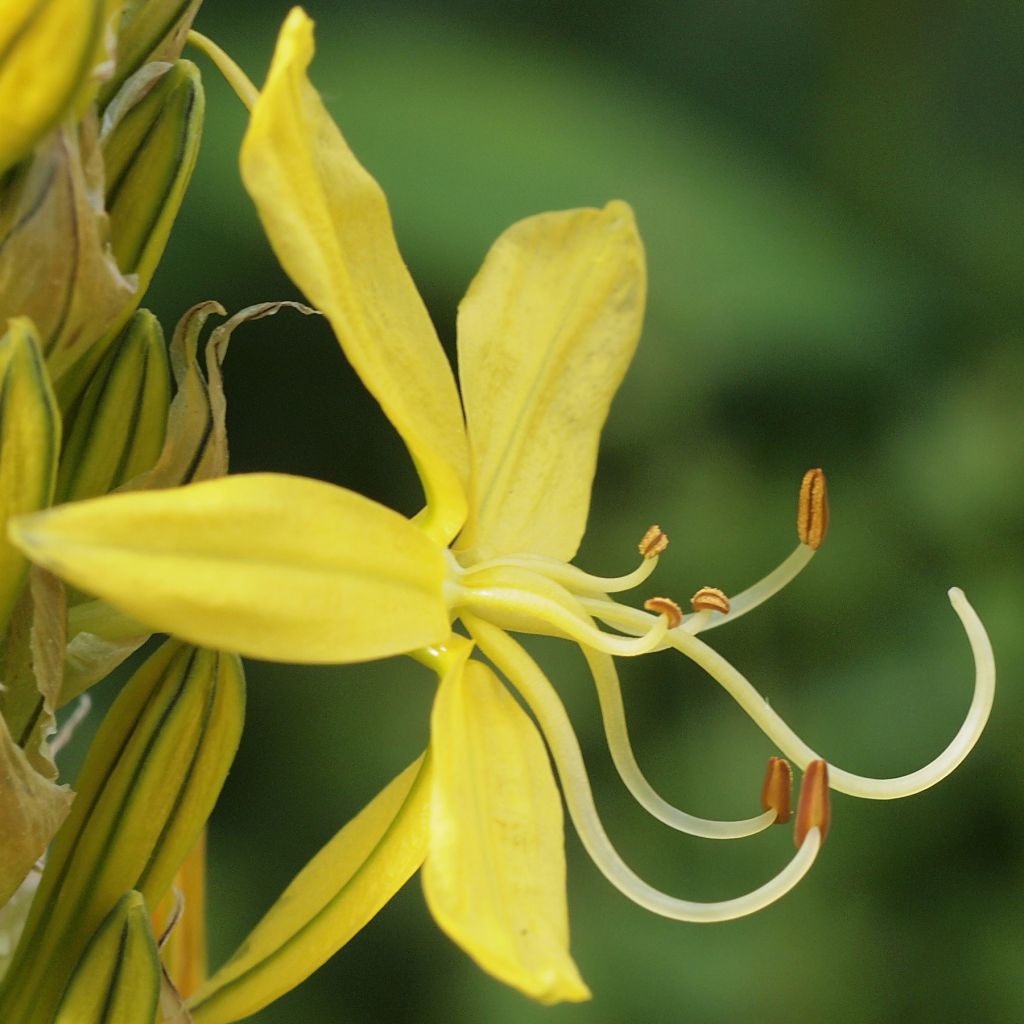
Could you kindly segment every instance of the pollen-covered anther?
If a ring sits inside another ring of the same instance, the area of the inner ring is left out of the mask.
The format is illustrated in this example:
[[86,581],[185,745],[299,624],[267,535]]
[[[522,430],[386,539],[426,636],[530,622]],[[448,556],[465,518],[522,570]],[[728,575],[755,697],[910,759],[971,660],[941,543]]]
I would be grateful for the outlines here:
[[681,623],[683,615],[682,610],[678,604],[669,598],[663,597],[653,597],[645,601],[644,606],[646,610],[666,617],[668,628],[673,629]]
[[652,525],[645,533],[638,546],[639,553],[646,559],[651,559],[661,554],[667,548],[669,541],[667,536],[658,525]]
[[809,831],[815,827],[819,830],[822,843],[826,837],[830,823],[830,801],[827,762],[819,759],[811,762],[806,766],[800,792],[794,832],[794,839],[797,849],[801,846]]
[[816,551],[824,541],[828,528],[829,514],[826,479],[823,471],[819,468],[807,470],[803,478],[799,494],[797,528],[800,541]]
[[786,759],[771,755],[768,761],[768,765],[762,791],[762,805],[765,811],[774,810],[776,815],[774,824],[786,824],[790,819],[792,811],[791,807],[793,774],[791,766]]
[[723,614],[728,614],[731,605],[727,596],[722,590],[712,587],[702,587],[691,597],[691,606],[695,612],[706,611],[717,611]]

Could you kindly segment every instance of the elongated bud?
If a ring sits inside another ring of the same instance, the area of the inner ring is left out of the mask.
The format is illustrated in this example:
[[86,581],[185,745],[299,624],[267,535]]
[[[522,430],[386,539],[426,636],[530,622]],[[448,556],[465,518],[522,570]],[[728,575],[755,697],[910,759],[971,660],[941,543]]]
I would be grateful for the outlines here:
[[99,98],[102,106],[109,101],[128,77],[146,63],[154,61],[174,61],[180,56],[189,29],[202,0],[125,0],[123,7],[117,39],[117,60],[113,76],[101,89]]
[[160,322],[146,309],[136,313],[100,366],[68,421],[55,501],[59,502],[79,500],[105,494],[154,465],[163,445],[171,394],[169,362]]
[[810,762],[806,767],[801,787],[794,831],[794,842],[799,849],[808,833],[812,828],[818,828],[823,842],[827,835],[830,823],[830,800],[827,763],[821,759]]
[[54,396],[49,383],[38,338],[33,324],[26,318],[17,318],[10,321],[0,343],[0,496],[0,637],[17,600],[27,569],[27,560],[7,539],[6,522],[14,516],[45,508],[52,500],[60,445],[61,423]]
[[824,540],[828,529],[829,515],[826,480],[824,473],[819,467],[807,471],[802,480],[799,497],[797,525],[798,535],[801,542],[815,550],[819,548]]
[[127,887],[138,889],[151,906],[158,902],[202,829],[223,783],[240,737],[244,700],[244,682],[238,658],[167,641],[137,670],[106,716],[94,740],[78,780],[78,793],[68,820],[53,844],[33,908],[0,997],[0,1020],[48,1020],[87,941]]
[[109,217],[112,249],[122,272],[138,274],[140,298],[144,294],[164,248],[195,164],[202,126],[205,101],[198,69],[191,62],[182,60],[162,70],[156,78],[148,68],[128,82],[105,116],[100,139],[106,171],[106,206]]
[[775,824],[786,824],[791,816],[792,782],[792,769],[788,761],[783,758],[771,756],[768,761],[768,765],[762,791],[762,805],[765,810],[772,810],[776,812]]
[[106,1024],[135,1024],[154,1021],[160,991],[161,973],[156,945],[148,922],[144,900],[140,893],[131,890],[120,898],[87,945],[69,980],[53,1020],[53,1024],[79,1024],[102,1021]]
[[104,31],[109,3],[104,0],[6,0],[0,20],[0,116],[0,173],[27,155],[34,145],[67,113],[81,108],[90,95],[93,72],[104,56]]

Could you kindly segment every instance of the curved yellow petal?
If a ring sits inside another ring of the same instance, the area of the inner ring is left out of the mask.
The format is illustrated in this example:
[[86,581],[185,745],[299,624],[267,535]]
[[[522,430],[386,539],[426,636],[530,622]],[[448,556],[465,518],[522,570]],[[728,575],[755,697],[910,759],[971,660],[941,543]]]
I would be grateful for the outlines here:
[[472,456],[470,514],[457,546],[478,559],[525,551],[567,560],[575,554],[585,529],[600,433],[614,395],[631,360],[641,330],[646,284],[644,254],[629,206],[615,201],[603,208],[541,214],[515,224],[498,239],[460,306],[458,325],[459,367]]
[[87,91],[91,72],[102,57],[103,29],[110,5],[108,0],[6,0],[0,22],[0,124],[0,172],[21,159],[56,122],[76,105],[82,92]]
[[35,561],[143,623],[207,647],[265,659],[305,663],[349,662],[385,657],[444,640],[450,631],[442,590],[445,568],[443,553],[424,533],[398,514],[355,493],[318,481],[272,473],[228,477],[171,490],[124,493],[63,506],[13,522],[11,539]]
[[586,1000],[590,995],[568,951],[568,916],[566,904],[562,808],[546,751],[534,725],[488,666],[471,659],[463,671],[449,670],[439,689],[432,714],[431,745],[434,767],[430,849],[422,872],[427,901],[438,924],[487,972],[542,1003]]
[[302,982],[354,936],[386,903],[422,863],[428,840],[430,783],[430,760],[421,757],[389,784],[304,867],[231,958],[188,1002],[194,1024],[224,1024],[250,1016]]
[[430,513],[422,524],[441,543],[447,544],[464,522],[468,455],[462,415],[452,372],[426,310],[398,250],[384,193],[376,182],[357,161],[305,74],[313,55],[313,24],[301,9],[293,9],[282,28],[268,78],[253,111],[241,154],[242,176],[280,263],[313,304],[327,315],[350,362],[405,441],[424,485]]

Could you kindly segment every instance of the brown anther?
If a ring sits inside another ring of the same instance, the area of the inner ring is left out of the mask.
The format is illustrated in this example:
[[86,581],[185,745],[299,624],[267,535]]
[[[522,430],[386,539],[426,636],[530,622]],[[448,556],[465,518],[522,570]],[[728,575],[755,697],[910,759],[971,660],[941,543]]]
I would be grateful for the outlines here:
[[828,832],[830,821],[830,802],[828,780],[828,768],[825,761],[819,759],[809,763],[805,770],[800,792],[794,832],[795,844],[799,849],[811,828],[819,828],[822,843]]
[[644,535],[638,546],[639,553],[646,559],[650,559],[659,555],[667,548],[669,541],[667,536],[658,525],[652,525]]
[[671,599],[664,597],[654,597],[645,601],[644,608],[649,611],[666,617],[669,629],[673,629],[681,623],[683,614],[679,605]]
[[827,532],[829,515],[826,480],[824,472],[818,467],[807,471],[803,477],[799,494],[797,528],[800,541],[816,550],[822,545]]
[[728,614],[730,607],[729,599],[724,592],[717,588],[711,587],[703,587],[691,597],[691,607],[697,612],[706,610],[717,611],[723,614]]
[[774,824],[786,824],[791,816],[792,778],[792,769],[787,759],[771,756],[768,761],[768,766],[762,790],[762,805],[764,810],[774,810],[776,814]]

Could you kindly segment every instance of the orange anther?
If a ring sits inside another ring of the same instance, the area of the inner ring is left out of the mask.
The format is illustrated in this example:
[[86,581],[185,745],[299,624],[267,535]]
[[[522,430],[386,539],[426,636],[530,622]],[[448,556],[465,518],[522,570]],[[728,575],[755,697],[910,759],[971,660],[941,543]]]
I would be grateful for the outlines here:
[[702,587],[691,599],[691,605],[694,611],[712,610],[724,614],[728,614],[730,607],[729,599],[722,590],[712,587]]
[[652,525],[644,535],[638,546],[639,553],[646,559],[650,559],[659,555],[667,548],[669,541],[667,536],[658,525]]
[[773,809],[776,813],[775,824],[786,824],[791,818],[792,769],[788,761],[783,758],[771,756],[768,761],[768,765],[762,791],[762,805],[765,811]]
[[681,623],[683,614],[679,605],[671,599],[664,597],[654,597],[645,601],[644,608],[649,611],[666,617],[669,629],[675,628]]
[[805,770],[800,792],[794,832],[794,839],[797,849],[801,846],[808,832],[815,827],[819,829],[822,842],[827,835],[830,822],[830,804],[828,780],[828,769],[825,761],[819,759],[809,763]]
[[822,545],[827,532],[829,515],[826,480],[824,473],[819,467],[806,471],[802,481],[799,496],[797,528],[800,541],[816,550]]

